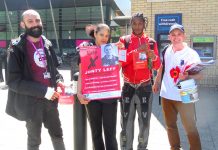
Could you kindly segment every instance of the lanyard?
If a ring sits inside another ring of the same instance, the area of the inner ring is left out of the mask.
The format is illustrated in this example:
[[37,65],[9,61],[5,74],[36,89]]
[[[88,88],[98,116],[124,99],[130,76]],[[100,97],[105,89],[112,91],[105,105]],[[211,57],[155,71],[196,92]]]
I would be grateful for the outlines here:
[[[33,43],[32,41],[28,40],[31,44],[35,50],[36,52],[39,56],[42,61],[42,64],[43,62],[45,69],[47,64],[45,60],[46,59],[44,59],[46,56],[43,58],[42,56],[36,47]],[[43,41],[42,43],[42,38],[40,38],[40,42],[42,47],[41,48],[43,49],[44,55],[45,55],[44,46]],[[47,70],[47,69],[46,68],[46,70]]]

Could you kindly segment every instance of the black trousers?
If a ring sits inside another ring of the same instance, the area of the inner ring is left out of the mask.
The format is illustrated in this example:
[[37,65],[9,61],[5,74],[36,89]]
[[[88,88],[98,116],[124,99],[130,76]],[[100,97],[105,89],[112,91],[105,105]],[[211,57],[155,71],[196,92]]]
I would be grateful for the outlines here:
[[65,150],[65,148],[62,136],[63,136],[61,125],[59,117],[58,109],[57,108],[57,104],[54,103],[45,99],[41,99],[43,100],[38,100],[42,102],[40,102],[36,104],[37,109],[36,110],[34,118],[28,121],[26,121],[27,135],[28,133],[27,149],[30,150],[39,150],[39,146],[41,143],[41,133],[42,123],[44,123],[45,128],[47,128],[53,144],[54,150]]
[[137,150],[146,150],[148,142],[150,123],[151,112],[152,106],[152,95],[151,84],[146,85],[142,85],[136,88],[132,87],[129,83],[125,83],[122,90],[121,109],[121,127],[122,129],[120,137],[121,150],[133,150],[133,146],[134,132],[134,126],[135,114],[137,110],[138,116],[139,130]]
[[[117,102],[110,103],[106,103],[99,101],[91,101],[86,107],[88,117],[90,124],[92,136],[93,144],[93,149],[96,150],[105,150],[118,150],[118,146],[116,138],[116,131],[117,111]],[[104,143],[102,133],[102,127],[103,127],[105,138],[105,145]]]
[[3,72],[2,68],[3,70],[2,64],[3,66],[3,60],[0,59],[0,82],[4,82],[3,74],[2,70]]

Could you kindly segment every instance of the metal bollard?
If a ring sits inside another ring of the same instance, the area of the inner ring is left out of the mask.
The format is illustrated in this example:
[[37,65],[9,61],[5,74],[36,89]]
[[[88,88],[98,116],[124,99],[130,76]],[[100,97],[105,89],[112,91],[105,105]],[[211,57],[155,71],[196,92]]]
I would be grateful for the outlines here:
[[[74,130],[74,150],[87,150],[87,122],[85,106],[81,104],[80,103],[76,94],[74,94],[74,99],[73,112]],[[74,85],[77,85],[78,78],[79,72],[78,72],[73,75]]]

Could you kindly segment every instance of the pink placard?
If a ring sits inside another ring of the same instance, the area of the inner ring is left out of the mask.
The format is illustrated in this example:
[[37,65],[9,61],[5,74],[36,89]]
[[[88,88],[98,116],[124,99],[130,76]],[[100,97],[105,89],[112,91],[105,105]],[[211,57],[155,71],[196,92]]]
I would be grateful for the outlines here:
[[91,100],[101,99],[102,100],[112,98],[117,98],[121,96],[121,88],[119,71],[119,67],[118,63],[111,65],[107,65],[105,66],[103,62],[102,51],[101,47],[93,46],[88,46],[84,47],[81,47],[80,49],[81,65],[82,69],[81,73],[82,81],[82,94],[87,98]]
[[5,41],[1,40],[3,41],[0,40],[0,48],[6,48],[6,41],[4,40]]

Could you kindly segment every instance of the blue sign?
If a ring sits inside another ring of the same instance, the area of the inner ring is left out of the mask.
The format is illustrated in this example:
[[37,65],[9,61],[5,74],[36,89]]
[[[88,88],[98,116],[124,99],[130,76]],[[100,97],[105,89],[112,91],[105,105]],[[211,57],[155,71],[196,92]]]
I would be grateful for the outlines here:
[[182,14],[158,14],[156,15],[155,16],[155,21],[156,31],[158,32],[163,31],[168,32],[171,25],[174,25],[172,24],[177,23],[182,24]]
[[155,38],[158,44],[159,53],[160,52],[162,52],[163,48],[170,43],[170,40],[169,42],[168,37],[170,26],[174,24],[175,23],[182,24],[182,14],[180,13],[176,13],[178,14],[156,14],[155,17]]

